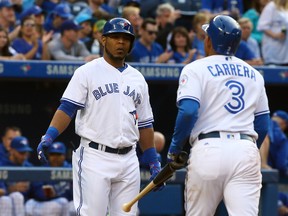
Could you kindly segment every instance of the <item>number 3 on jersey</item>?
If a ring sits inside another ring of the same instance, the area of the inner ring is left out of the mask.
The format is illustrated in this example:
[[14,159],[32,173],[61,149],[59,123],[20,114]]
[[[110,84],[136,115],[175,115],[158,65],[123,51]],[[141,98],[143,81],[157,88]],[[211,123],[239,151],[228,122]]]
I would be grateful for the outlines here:
[[229,113],[235,114],[239,112],[244,109],[245,105],[245,101],[244,101],[243,97],[245,90],[243,85],[239,82],[234,80],[229,80],[231,81],[226,82],[225,86],[227,86],[231,92],[232,94],[232,101],[231,101],[224,106]]

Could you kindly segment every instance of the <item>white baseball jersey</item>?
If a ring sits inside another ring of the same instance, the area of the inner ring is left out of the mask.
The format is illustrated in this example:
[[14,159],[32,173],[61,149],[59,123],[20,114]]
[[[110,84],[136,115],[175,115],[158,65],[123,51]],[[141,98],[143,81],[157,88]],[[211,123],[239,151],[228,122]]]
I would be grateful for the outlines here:
[[220,131],[239,132],[253,136],[257,139],[257,134],[254,130],[253,120],[255,116],[262,114],[269,113],[268,102],[264,86],[264,80],[262,76],[257,70],[238,58],[219,55],[214,55],[194,62],[184,67],[179,80],[179,86],[177,94],[177,101],[184,99],[193,99],[199,102],[200,106],[199,111],[199,117],[191,133],[190,140],[191,144],[200,133],[207,133],[213,131]]
[[110,65],[102,58],[98,58],[78,68],[75,72],[65,91],[61,100],[65,100],[75,104],[84,108],[77,112],[76,121],[76,133],[83,138],[114,148],[126,147],[136,144],[139,138],[139,134],[138,127],[142,127],[153,123],[153,115],[149,100],[148,90],[148,86],[142,74],[137,70],[129,66],[122,72]]

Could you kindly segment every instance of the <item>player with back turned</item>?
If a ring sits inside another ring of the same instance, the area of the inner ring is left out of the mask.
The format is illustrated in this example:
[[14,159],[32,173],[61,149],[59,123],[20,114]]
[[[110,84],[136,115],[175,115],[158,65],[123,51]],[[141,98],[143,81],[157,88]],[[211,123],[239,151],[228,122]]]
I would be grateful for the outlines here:
[[61,99],[61,104],[55,114],[46,133],[37,148],[38,156],[41,161],[46,162],[45,151],[52,143],[58,135],[62,133],[69,124],[77,111],[75,126],[76,133],[81,137],[80,145],[73,153],[72,161],[73,173],[73,197],[77,216],[105,216],[108,207],[111,216],[136,215],[137,206],[133,207],[130,213],[125,213],[121,208],[122,204],[130,200],[138,194],[140,189],[140,177],[139,164],[135,150],[138,140],[143,151],[141,162],[150,167],[151,180],[157,175],[161,167],[158,160],[154,144],[153,115],[149,100],[148,86],[142,74],[123,61],[132,48],[135,37],[133,32],[133,28],[128,20],[121,18],[114,18],[105,23],[103,30],[102,42],[104,47],[104,56],[94,60],[78,68],[69,83]]
[[229,16],[220,15],[213,18],[210,23],[202,26],[203,30],[207,33],[204,44],[207,57],[193,62],[184,67],[179,79],[179,84],[177,95],[178,114],[176,120],[174,132],[167,156],[169,160],[173,160],[173,156],[180,151],[188,140],[192,147],[189,158],[187,175],[185,187],[185,207],[187,216],[198,215],[213,216],[219,203],[223,199],[227,208],[229,215],[254,216],[258,215],[258,209],[261,185],[261,177],[259,148],[268,130],[269,114],[268,101],[263,78],[259,72],[243,61],[234,56],[241,39],[241,29],[237,22]]

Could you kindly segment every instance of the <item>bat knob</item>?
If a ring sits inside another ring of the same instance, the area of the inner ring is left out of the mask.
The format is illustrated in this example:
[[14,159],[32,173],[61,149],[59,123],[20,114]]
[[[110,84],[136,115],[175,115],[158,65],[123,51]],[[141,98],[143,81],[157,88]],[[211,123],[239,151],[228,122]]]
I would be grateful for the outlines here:
[[122,206],[122,210],[125,212],[130,212],[131,208],[131,205],[128,203],[124,203]]

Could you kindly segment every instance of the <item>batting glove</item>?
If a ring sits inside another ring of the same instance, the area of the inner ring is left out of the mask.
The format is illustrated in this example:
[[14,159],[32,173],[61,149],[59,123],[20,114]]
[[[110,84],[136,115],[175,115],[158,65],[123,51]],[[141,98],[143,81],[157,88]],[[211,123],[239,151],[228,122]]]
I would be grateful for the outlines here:
[[175,160],[175,156],[179,154],[181,151],[181,149],[177,146],[171,144],[168,151],[167,157],[167,161],[168,163],[173,161]]
[[41,162],[41,163],[45,164],[49,163],[48,162],[45,156],[45,152],[52,143],[53,141],[52,137],[46,134],[47,135],[42,136],[41,141],[38,146],[37,149],[38,158]]
[[[151,176],[149,180],[150,181],[152,181],[158,174],[161,170],[161,164],[158,160],[156,150],[155,148],[150,148],[146,150],[143,153],[141,160],[141,164],[145,165],[147,166],[148,164],[150,171]],[[159,191],[163,189],[165,185],[163,184],[159,184],[159,185],[155,187],[154,191]]]
[[[154,161],[156,162],[153,162],[149,164],[151,177],[150,177],[149,181],[153,181],[154,179],[158,174],[161,170],[161,165],[159,161]],[[155,191],[159,191],[163,190],[166,184],[164,183],[162,183],[158,185],[152,190]]]

